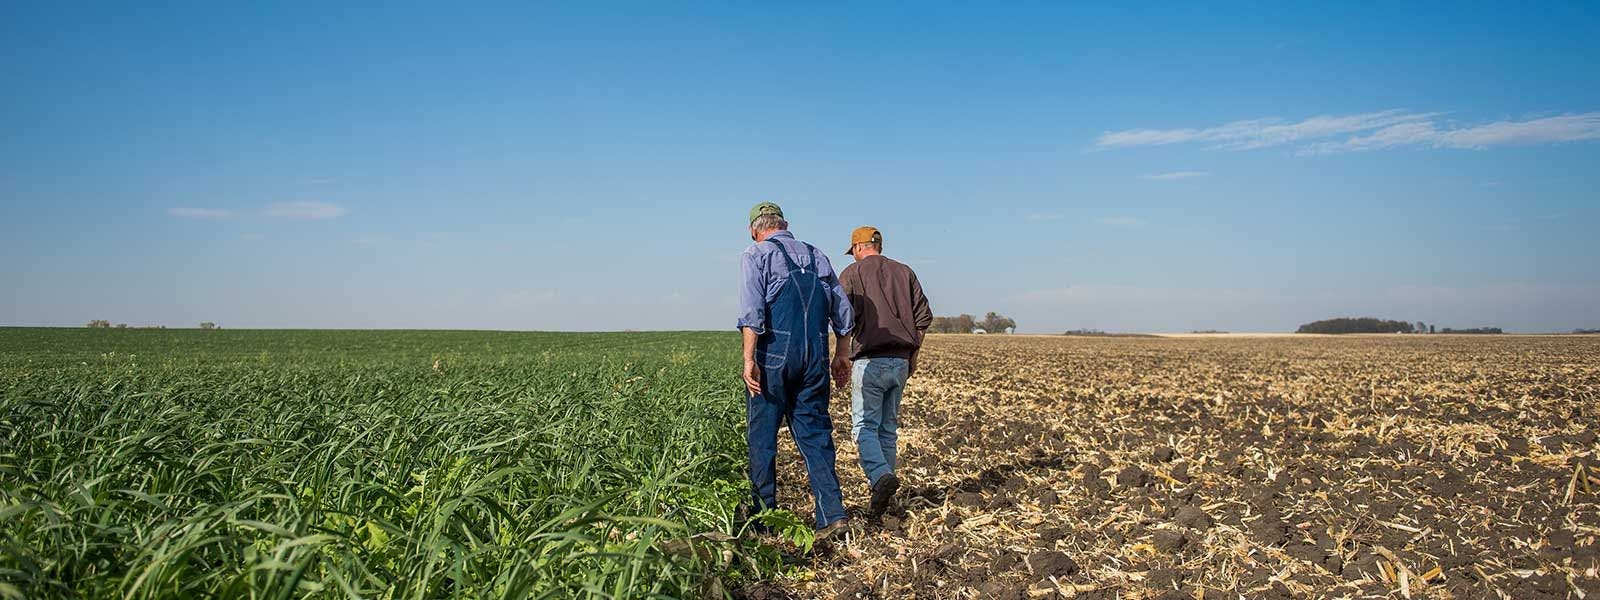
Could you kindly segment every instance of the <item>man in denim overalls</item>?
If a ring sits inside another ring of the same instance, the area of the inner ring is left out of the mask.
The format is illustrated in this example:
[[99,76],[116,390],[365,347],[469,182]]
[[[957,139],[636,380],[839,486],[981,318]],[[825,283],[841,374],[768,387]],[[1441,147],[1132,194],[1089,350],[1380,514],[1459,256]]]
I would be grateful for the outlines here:
[[785,419],[804,459],[815,503],[815,525],[825,536],[843,525],[845,513],[835,467],[835,449],[829,406],[830,360],[827,334],[830,322],[836,335],[848,335],[852,327],[852,308],[826,255],[791,235],[779,205],[763,202],[750,210],[750,236],[755,243],[743,253],[739,327],[743,335],[743,376],[747,389],[747,440],[755,510],[776,508],[776,461],[778,428]]

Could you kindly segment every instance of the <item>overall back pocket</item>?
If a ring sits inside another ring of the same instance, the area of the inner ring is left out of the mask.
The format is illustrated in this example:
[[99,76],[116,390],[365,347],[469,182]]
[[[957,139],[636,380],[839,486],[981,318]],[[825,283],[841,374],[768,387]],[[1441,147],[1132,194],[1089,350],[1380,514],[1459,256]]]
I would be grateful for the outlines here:
[[791,334],[786,331],[777,330],[769,327],[766,333],[762,335],[762,343],[756,352],[756,359],[766,369],[778,369],[784,366]]

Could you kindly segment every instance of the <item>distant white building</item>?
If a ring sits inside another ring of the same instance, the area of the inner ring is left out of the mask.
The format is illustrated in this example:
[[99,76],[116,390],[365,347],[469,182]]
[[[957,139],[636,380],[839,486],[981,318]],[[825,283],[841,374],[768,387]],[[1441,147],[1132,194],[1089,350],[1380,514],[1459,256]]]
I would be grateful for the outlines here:
[[972,333],[977,334],[986,334],[989,333],[985,330],[981,328],[974,328],[972,332]]

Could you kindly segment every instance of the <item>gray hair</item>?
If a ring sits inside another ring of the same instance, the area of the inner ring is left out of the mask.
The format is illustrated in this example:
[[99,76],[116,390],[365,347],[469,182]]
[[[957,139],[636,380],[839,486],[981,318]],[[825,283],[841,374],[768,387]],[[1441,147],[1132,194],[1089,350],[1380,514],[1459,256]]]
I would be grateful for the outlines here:
[[784,218],[775,214],[763,214],[758,217],[751,223],[750,227],[756,231],[761,232],[775,230],[787,230],[788,224]]

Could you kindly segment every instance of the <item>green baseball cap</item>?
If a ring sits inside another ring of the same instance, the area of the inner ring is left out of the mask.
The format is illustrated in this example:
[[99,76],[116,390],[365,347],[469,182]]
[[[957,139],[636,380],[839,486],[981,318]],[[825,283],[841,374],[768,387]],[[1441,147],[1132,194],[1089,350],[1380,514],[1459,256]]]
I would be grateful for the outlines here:
[[762,202],[755,205],[750,211],[750,223],[753,224],[756,219],[764,215],[775,215],[780,218],[784,217],[781,207],[775,203],[769,202]]

